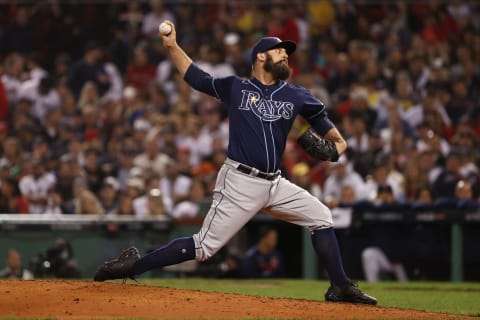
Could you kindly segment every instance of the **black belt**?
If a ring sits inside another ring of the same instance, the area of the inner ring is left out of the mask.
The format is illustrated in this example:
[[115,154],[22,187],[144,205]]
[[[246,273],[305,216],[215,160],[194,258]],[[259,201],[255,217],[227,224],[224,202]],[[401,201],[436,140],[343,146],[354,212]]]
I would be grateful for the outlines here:
[[267,180],[272,181],[276,179],[280,173],[281,172],[275,173],[267,173],[256,170],[253,168],[249,166],[243,164],[239,164],[237,168],[237,170],[243,173],[257,177]]

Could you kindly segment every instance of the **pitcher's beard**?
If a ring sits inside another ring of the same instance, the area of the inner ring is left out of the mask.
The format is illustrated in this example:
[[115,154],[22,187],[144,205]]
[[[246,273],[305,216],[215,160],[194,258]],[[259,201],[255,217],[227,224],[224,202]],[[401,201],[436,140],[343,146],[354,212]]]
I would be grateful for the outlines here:
[[267,58],[264,65],[264,70],[267,72],[271,73],[275,81],[283,80],[287,80],[290,77],[292,70],[289,66],[281,61],[274,63],[272,57],[267,52]]

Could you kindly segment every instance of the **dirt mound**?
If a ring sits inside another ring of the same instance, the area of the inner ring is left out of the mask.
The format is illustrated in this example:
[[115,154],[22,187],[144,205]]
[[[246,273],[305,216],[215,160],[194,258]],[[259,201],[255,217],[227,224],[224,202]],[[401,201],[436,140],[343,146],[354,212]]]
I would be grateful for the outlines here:
[[82,318],[164,318],[201,319],[252,318],[345,319],[458,319],[462,317],[436,313],[431,313],[391,308],[329,303],[316,301],[272,298],[220,293],[215,293],[147,286],[89,282],[85,281],[0,281],[0,316],[31,317],[52,317],[61,319]]

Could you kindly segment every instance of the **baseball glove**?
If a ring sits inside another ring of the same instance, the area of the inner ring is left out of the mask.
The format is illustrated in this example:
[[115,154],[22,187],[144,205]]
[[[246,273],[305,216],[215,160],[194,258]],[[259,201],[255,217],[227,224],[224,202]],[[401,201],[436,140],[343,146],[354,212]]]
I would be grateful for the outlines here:
[[310,127],[299,137],[297,141],[300,146],[310,155],[314,158],[324,161],[329,161],[336,162],[339,157],[337,149],[335,144],[332,140],[327,140],[322,137],[311,127]]

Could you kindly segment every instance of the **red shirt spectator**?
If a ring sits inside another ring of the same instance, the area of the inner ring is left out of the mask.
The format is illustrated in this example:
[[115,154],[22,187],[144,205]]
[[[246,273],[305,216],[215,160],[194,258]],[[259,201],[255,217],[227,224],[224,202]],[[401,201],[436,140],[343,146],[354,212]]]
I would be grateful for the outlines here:
[[0,121],[6,121],[8,117],[8,100],[7,93],[5,89],[5,87],[2,81],[0,81]]
[[148,62],[148,55],[146,51],[142,48],[136,48],[133,61],[127,68],[126,79],[127,84],[133,86],[139,90],[142,91],[146,90],[147,86],[150,82],[154,81],[156,76],[156,67]]

